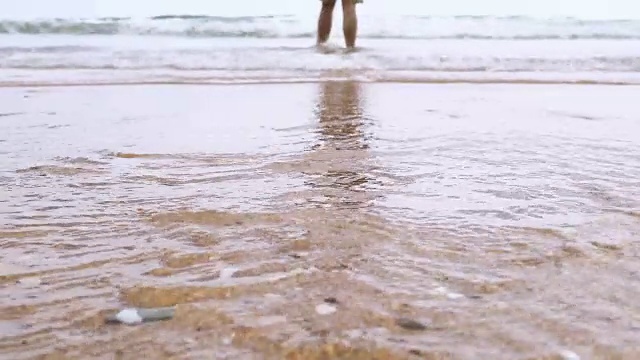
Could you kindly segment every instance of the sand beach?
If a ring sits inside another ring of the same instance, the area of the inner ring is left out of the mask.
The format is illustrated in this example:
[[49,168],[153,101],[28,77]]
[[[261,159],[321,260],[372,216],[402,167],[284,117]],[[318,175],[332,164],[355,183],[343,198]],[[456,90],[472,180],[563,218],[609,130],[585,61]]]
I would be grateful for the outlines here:
[[[553,84],[451,84],[323,81],[299,84],[173,85],[1,87],[0,148],[2,155],[0,213],[0,272],[0,354],[6,359],[138,359],[143,352],[148,358],[430,359],[564,359],[577,354],[586,359],[630,359],[638,356],[638,232],[640,228],[640,123],[636,117],[636,86]],[[177,305],[174,319],[135,326],[105,324],[105,317],[126,307],[164,307]]]

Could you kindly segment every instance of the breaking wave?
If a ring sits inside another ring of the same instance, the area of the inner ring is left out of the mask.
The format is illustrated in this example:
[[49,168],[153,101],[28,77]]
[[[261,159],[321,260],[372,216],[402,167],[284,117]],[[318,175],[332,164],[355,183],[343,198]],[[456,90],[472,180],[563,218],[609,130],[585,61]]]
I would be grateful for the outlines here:
[[[394,17],[362,17],[361,38],[400,39],[485,39],[506,40],[579,39],[640,39],[640,20],[585,20],[569,18],[542,19],[516,16],[506,17],[477,16],[430,17],[410,16]],[[202,38],[212,37],[277,38],[305,38],[314,36],[314,21],[293,15],[228,17],[196,15],[163,15],[143,19],[121,18],[73,19],[45,19],[25,21],[13,20],[0,20],[0,34],[42,34],[170,36]]]
[[493,54],[454,54],[446,56],[426,53],[365,50],[347,57],[339,55],[326,56],[309,48],[281,47],[272,48],[252,47],[233,49],[190,49],[186,48],[153,50],[149,49],[136,49],[132,50],[96,48],[77,46],[53,46],[38,48],[0,48],[0,69],[24,69],[127,70],[144,70],[215,71],[266,71],[273,70],[296,71],[351,70],[420,71],[473,72],[592,72],[640,72],[640,58],[632,55],[604,56],[589,56],[582,54],[561,57],[541,56],[535,57],[517,54],[497,56]]

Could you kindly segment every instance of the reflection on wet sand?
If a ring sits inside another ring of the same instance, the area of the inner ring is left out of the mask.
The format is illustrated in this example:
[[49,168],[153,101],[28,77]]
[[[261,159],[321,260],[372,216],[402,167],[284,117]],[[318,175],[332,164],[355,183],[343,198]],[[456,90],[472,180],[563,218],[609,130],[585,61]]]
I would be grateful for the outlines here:
[[346,81],[344,82],[325,82],[320,85],[320,91],[319,100],[314,111],[319,121],[321,138],[320,139],[325,145],[335,150],[364,150],[369,148],[363,127],[364,127],[364,112],[365,100],[362,93],[363,91],[361,83],[353,81]]
[[369,175],[371,170],[369,146],[365,131],[365,121],[363,91],[361,83],[352,81],[344,82],[325,82],[320,84],[319,99],[314,112],[318,121],[318,143],[313,146],[310,153],[305,154],[305,159],[309,160],[309,167],[317,169],[320,174],[305,182],[321,193],[324,205],[345,209],[350,208],[355,209],[367,207],[372,199],[367,193],[367,185],[372,180]]

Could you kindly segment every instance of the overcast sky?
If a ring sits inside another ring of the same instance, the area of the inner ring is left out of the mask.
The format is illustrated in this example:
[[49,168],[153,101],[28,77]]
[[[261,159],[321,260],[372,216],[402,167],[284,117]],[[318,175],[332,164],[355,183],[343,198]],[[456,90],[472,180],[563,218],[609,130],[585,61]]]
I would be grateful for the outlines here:
[[[284,14],[306,14],[314,16],[320,0],[235,0],[231,1],[211,0],[16,0],[2,0],[4,4],[0,13],[1,18],[67,17],[132,16],[136,17],[163,14],[181,14],[234,15]],[[365,0],[365,4],[360,9],[363,16],[370,14],[394,14],[447,15],[457,14],[470,15],[500,15],[571,16],[589,18],[640,18],[640,0],[537,0],[533,1],[519,0],[450,0],[440,1],[418,0]]]

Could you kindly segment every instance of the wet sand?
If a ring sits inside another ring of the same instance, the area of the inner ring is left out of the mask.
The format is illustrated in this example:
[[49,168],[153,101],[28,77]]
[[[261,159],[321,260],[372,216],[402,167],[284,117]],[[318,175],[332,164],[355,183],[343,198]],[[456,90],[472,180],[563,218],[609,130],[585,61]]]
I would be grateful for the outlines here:
[[[186,85],[0,87],[0,299],[0,357],[4,359],[272,359],[636,359],[640,357],[640,244],[640,128],[637,86],[550,84],[445,84],[326,82],[302,84],[192,86]],[[105,324],[105,318],[125,307],[178,306],[173,320],[131,326]]]

